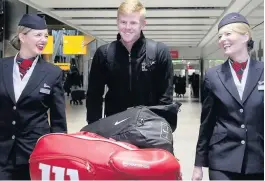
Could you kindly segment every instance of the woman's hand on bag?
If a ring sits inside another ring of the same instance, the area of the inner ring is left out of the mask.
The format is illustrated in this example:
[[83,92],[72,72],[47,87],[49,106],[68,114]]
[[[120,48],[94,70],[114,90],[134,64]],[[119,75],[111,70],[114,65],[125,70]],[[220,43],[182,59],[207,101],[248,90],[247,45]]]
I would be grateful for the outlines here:
[[203,174],[202,167],[195,166],[193,171],[192,180],[193,181],[201,181],[203,177]]

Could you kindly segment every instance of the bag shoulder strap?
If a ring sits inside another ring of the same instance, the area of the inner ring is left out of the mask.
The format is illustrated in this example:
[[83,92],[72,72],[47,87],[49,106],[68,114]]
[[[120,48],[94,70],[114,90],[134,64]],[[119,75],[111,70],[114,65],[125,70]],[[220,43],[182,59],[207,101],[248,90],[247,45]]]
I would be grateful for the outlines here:
[[[156,64],[157,58],[156,59],[157,51],[157,42],[154,42],[156,41],[150,39],[146,39],[146,60],[145,60],[148,66],[151,67],[155,64]],[[153,105],[154,103],[155,97],[154,99],[155,94],[154,89],[155,91],[154,85],[156,85],[155,83],[153,74],[149,73],[148,75],[149,79],[148,83],[149,91],[149,99],[148,97],[149,102],[148,103],[149,105]]]
[[146,57],[147,61],[156,61],[157,46],[157,42],[154,42],[156,41],[150,39],[146,39]]
[[106,55],[105,53],[106,57],[106,61],[109,62],[111,62],[109,61],[113,59],[112,55],[114,54],[109,52],[113,51],[112,50],[114,46],[113,47],[114,42],[110,42],[112,43],[108,43],[106,47],[106,53],[105,51]]

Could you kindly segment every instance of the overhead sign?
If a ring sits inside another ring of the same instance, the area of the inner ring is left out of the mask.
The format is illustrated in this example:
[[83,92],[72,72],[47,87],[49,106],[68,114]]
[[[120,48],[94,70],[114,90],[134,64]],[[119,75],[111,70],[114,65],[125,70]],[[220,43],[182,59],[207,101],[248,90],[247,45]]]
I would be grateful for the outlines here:
[[55,63],[53,64],[58,66],[63,70],[70,70],[70,63]]
[[172,60],[173,59],[177,59],[179,56],[178,51],[176,50],[171,50],[170,52]]
[[86,54],[87,52],[87,47],[85,45],[85,37],[83,36],[63,36],[63,54],[69,55],[69,54],[73,55],[82,54]]

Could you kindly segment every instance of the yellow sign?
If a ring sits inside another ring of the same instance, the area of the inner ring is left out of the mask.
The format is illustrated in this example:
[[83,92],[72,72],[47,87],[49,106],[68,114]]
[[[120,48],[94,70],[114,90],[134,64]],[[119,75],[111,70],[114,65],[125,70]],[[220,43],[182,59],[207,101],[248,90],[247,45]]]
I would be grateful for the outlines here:
[[54,39],[53,41],[53,36],[48,36],[48,39],[47,44],[42,52],[42,54],[53,54],[53,47],[54,49],[53,44]]
[[63,39],[63,54],[85,54],[87,53],[87,49],[85,45],[85,37],[83,36],[64,36]]
[[55,63],[53,64],[58,66],[63,70],[70,70],[70,63]]

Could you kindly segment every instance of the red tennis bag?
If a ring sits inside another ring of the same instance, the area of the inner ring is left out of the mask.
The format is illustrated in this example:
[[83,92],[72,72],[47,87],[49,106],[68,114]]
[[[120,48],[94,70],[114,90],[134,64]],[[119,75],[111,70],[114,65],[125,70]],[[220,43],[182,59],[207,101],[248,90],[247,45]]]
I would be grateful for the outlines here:
[[32,180],[181,180],[180,165],[176,158],[170,153],[164,150],[155,148],[149,149],[140,149],[133,145],[126,143],[116,141],[112,139],[107,139],[96,134],[87,132],[81,132],[73,134],[66,134],[58,133],[48,134],[40,138],[33,151],[30,157],[30,174]]

